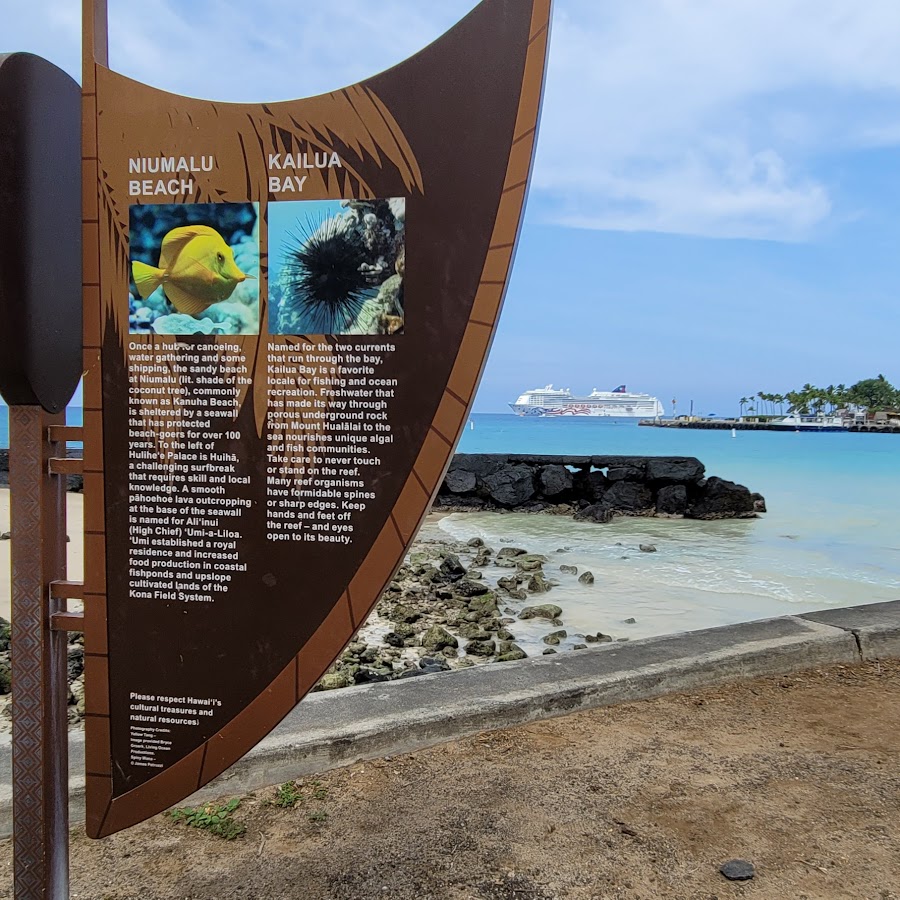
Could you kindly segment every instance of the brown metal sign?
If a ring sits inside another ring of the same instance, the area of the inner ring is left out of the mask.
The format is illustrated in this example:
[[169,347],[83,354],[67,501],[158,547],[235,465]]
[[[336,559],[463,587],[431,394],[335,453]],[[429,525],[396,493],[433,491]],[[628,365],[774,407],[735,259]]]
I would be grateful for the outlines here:
[[79,136],[79,86],[69,75],[48,61],[28,53],[0,54],[0,273],[0,391],[11,406],[41,406],[49,413],[63,412],[81,378],[81,357],[78,336],[81,326],[81,306],[78,293],[81,274],[80,208],[81,198]]
[[91,837],[107,836],[174,804],[227,769],[276,725],[320,678],[368,615],[400,563],[436,491],[470,408],[499,314],[517,239],[533,156],[549,34],[550,0],[486,0],[444,37],[403,64],[357,85],[312,99],[257,105],[219,103],[174,96],[127,79],[105,67],[105,11],[99,0],[86,8],[84,99],[85,564],[87,824]]

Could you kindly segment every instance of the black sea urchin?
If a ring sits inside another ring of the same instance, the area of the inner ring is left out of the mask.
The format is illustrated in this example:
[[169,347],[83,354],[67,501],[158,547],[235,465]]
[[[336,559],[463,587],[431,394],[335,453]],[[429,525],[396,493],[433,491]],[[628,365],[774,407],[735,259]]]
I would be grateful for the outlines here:
[[360,269],[366,258],[366,248],[358,232],[334,216],[312,226],[310,231],[289,235],[286,242],[285,259],[281,275],[284,292],[284,305],[302,315],[304,330],[310,333],[337,334],[346,332],[359,316],[366,300],[375,294]]

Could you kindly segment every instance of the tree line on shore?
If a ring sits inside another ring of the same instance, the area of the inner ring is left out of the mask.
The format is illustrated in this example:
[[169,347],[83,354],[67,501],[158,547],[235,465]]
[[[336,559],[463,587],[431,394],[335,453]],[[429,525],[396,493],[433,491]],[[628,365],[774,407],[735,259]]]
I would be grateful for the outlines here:
[[745,413],[757,415],[783,415],[788,412],[803,415],[832,414],[840,409],[854,408],[870,412],[900,409],[900,389],[894,387],[882,374],[876,377],[861,380],[849,387],[843,384],[820,388],[808,383],[799,389],[782,393],[770,393],[759,390],[756,394],[740,398],[741,416]]

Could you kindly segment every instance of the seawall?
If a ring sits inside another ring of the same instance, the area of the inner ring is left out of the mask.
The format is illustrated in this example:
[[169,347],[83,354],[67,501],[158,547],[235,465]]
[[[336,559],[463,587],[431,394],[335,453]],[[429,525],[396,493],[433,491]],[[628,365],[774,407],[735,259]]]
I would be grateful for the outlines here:
[[[639,426],[649,427],[700,430],[766,431],[788,434],[796,433],[799,429],[765,422],[719,419],[710,419],[697,418],[685,420],[641,420]],[[854,423],[843,428],[802,429],[810,433],[818,433],[832,431],[851,433],[880,434],[900,434],[900,424],[894,421]]]
[[695,457],[457,454],[452,461],[435,502],[435,508],[453,511],[499,509],[574,515],[575,519],[606,522],[617,515],[644,516],[681,516],[697,519],[748,518],[765,511],[765,499],[744,486],[713,476],[708,477],[703,463]]

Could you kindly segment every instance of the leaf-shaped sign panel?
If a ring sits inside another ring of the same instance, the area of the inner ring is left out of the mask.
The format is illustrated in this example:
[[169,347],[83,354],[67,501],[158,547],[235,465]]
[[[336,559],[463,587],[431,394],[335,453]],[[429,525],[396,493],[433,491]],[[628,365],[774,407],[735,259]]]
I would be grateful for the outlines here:
[[358,85],[317,98],[264,105],[226,104],[173,96],[127,79],[97,62],[104,24],[87,34],[85,77],[85,472],[88,833],[106,836],[176,803],[232,765],[278,723],[320,678],[368,615],[400,563],[434,495],[465,421],[493,335],[513,258],[533,156],[549,34],[550,0],[486,0],[448,34],[407,62]]

